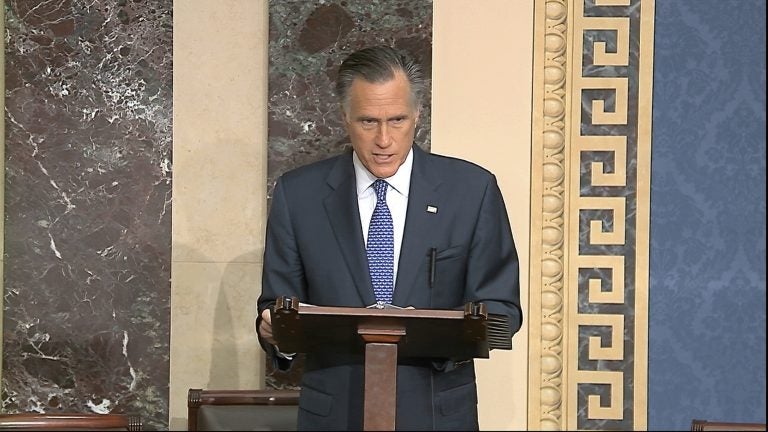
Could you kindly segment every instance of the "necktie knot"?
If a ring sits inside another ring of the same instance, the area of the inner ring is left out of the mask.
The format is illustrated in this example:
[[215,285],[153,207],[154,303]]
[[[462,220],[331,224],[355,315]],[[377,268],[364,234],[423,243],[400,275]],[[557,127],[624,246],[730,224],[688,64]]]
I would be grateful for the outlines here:
[[386,181],[381,179],[377,179],[373,184],[374,189],[377,197],[377,202],[382,202],[386,203],[386,196],[388,185]]

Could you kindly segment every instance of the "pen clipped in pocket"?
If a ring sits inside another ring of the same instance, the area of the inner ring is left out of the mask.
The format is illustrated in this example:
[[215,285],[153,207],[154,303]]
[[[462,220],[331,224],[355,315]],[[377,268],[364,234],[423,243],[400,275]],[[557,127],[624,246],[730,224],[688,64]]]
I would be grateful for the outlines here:
[[465,248],[461,245],[456,246],[452,246],[439,251],[437,247],[432,247],[427,250],[428,268],[427,276],[428,280],[428,286],[433,289],[437,278],[438,265],[443,262],[456,258],[458,258],[466,254]]
[[432,288],[435,280],[436,264],[437,248],[433,247],[429,249],[429,263],[428,280],[429,288]]

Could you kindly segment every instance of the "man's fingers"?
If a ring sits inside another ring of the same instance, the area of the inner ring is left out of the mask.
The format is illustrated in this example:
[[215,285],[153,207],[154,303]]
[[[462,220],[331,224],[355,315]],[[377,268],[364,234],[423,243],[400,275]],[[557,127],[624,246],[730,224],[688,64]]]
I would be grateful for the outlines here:
[[263,322],[264,322],[271,326],[271,315],[270,310],[269,308],[262,310],[262,316]]
[[272,332],[271,315],[269,309],[265,309],[262,313],[262,320],[259,327],[259,332],[263,339],[269,343],[274,345],[275,343]]

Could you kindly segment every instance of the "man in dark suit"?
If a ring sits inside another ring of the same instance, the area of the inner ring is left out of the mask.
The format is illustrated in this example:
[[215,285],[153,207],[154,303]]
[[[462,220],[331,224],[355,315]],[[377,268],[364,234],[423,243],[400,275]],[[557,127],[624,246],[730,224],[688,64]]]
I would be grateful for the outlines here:
[[[485,303],[489,313],[504,315],[513,333],[521,327],[518,259],[503,199],[493,174],[470,162],[427,153],[412,145],[424,86],[421,68],[402,53],[387,47],[371,47],[351,54],[340,66],[337,82],[343,120],[354,150],[283,174],[275,186],[267,228],[262,285],[257,323],[260,342],[282,370],[290,366],[290,356],[279,352],[272,337],[270,310],[278,296],[296,296],[303,303],[327,306],[366,307],[379,304],[430,309],[460,309],[471,300]],[[461,430],[478,428],[476,383],[473,363],[467,359],[399,359],[397,371],[396,428],[404,430]],[[299,429],[362,430],[364,369],[362,356],[330,351],[308,354],[301,384]]]

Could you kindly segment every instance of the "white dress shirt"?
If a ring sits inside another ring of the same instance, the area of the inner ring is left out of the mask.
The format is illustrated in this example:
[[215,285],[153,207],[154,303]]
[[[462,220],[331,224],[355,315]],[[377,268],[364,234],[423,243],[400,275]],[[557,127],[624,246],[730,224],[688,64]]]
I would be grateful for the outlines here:
[[[392,216],[394,232],[394,278],[396,284],[399,259],[404,229],[413,160],[413,151],[411,148],[404,162],[393,176],[383,179],[389,184],[386,197],[388,206]],[[353,162],[356,180],[356,186],[360,219],[364,238],[367,246],[367,236],[370,223],[376,203],[376,195],[372,185],[378,178],[367,170],[360,160],[357,154],[353,152]]]

